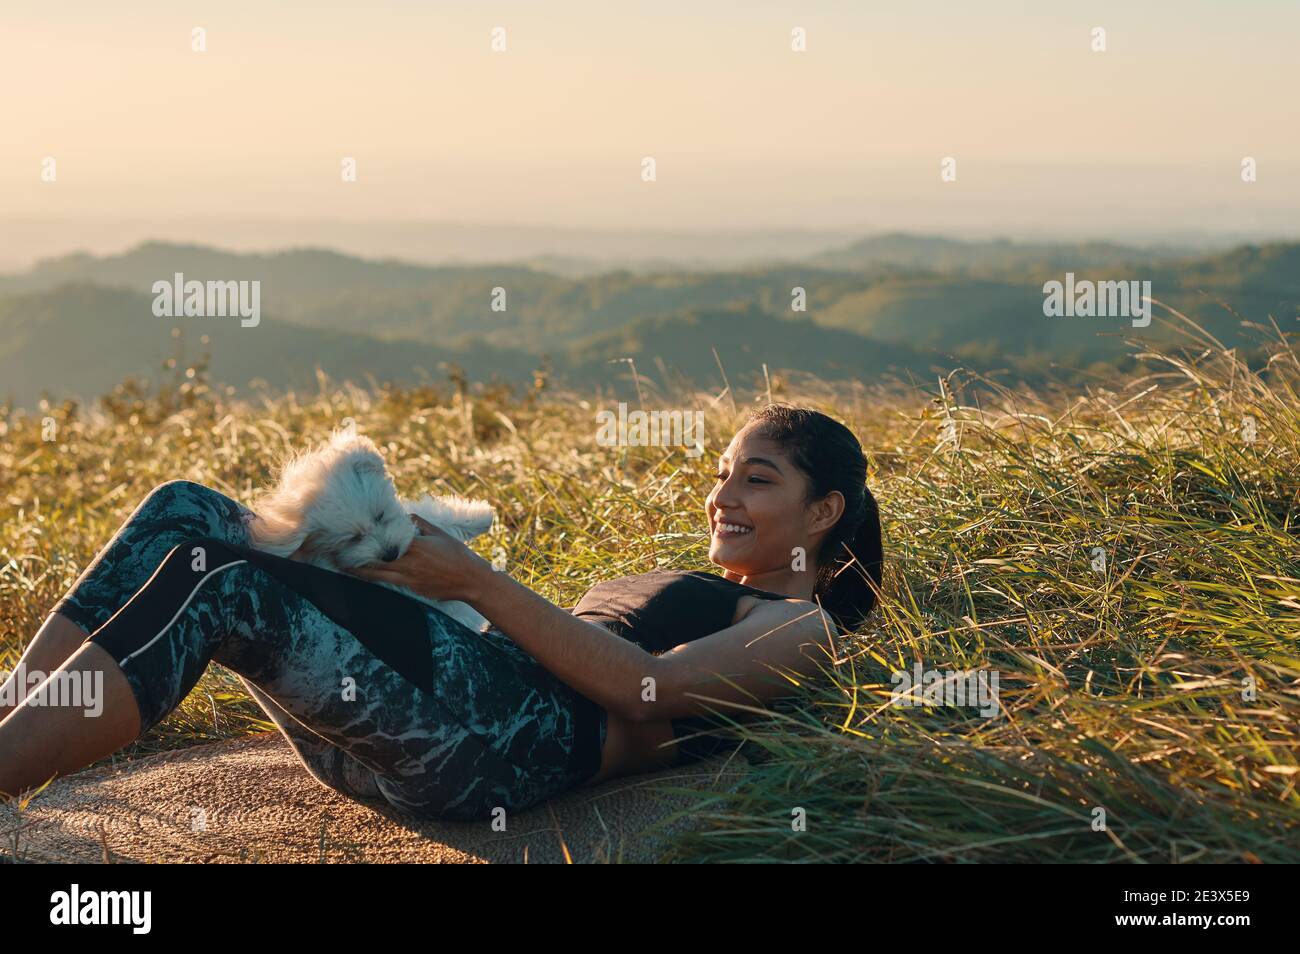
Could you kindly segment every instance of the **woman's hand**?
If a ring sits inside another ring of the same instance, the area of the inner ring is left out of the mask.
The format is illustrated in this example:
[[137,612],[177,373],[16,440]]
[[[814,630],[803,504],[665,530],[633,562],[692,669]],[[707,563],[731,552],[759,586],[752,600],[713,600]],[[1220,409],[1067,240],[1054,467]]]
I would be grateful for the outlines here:
[[420,535],[431,535],[437,532],[442,532],[437,527],[418,515],[413,513],[409,515],[413,523],[416,527]]
[[412,542],[404,555],[395,561],[353,568],[350,572],[364,579],[403,586],[429,599],[469,601],[475,598],[481,574],[492,570],[491,565],[460,541],[428,522],[413,516],[420,533]]

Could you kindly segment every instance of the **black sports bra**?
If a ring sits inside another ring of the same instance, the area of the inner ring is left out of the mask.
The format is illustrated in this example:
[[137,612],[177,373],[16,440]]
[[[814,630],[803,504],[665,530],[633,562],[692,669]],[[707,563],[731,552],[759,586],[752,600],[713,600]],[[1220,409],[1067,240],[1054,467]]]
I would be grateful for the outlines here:
[[771,600],[783,600],[791,597],[743,585],[704,571],[657,570],[604,582],[592,587],[571,611],[573,615],[597,622],[654,654],[665,652],[680,644],[693,641],[728,627],[732,624],[737,601],[745,595]]

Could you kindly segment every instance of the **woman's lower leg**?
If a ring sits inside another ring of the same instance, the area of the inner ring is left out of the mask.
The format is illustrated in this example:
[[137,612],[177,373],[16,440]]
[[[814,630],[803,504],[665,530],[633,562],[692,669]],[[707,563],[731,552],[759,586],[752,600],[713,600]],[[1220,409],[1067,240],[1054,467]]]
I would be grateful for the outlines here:
[[35,687],[71,657],[88,635],[80,626],[56,611],[48,616],[25,650],[13,672],[0,685],[0,722],[17,708]]
[[[575,758],[574,742],[591,734],[579,728],[570,692],[505,637],[493,644],[450,620],[438,621],[420,604],[358,580],[247,551],[233,552],[228,538],[186,538],[158,563],[151,562],[159,539],[135,518],[111,553],[75,588],[68,618],[96,628],[60,669],[81,675],[82,682],[58,671],[0,723],[0,790],[10,795],[94,763],[133,741],[182,702],[211,659],[254,682],[306,731],[285,734],[300,743],[308,731],[347,755],[336,759],[313,739],[302,751],[318,762],[317,779],[348,794],[381,794],[390,804],[452,817],[479,818],[493,805],[513,809],[535,803],[599,767],[599,748],[593,749],[594,766]],[[89,705],[41,704],[80,685]],[[125,585],[133,585],[148,565],[154,573],[129,600],[121,596]],[[166,490],[182,498],[214,499],[188,485]],[[310,600],[284,581],[307,576]],[[183,507],[151,505],[143,513],[172,514]],[[313,601],[318,598],[344,619],[326,616]]]
[[0,794],[13,798],[56,777],[75,772],[121,749],[140,736],[141,717],[132,690],[118,665],[104,649],[92,643],[83,644],[0,723]]
[[248,539],[244,519],[250,512],[235,501],[210,488],[189,481],[177,480],[161,484],[153,489],[90,562],[72,589],[47,617],[11,673],[0,684],[0,721],[12,713],[41,681],[70,658],[93,630],[104,623],[147,581],[168,551],[183,539],[207,534],[240,543]]

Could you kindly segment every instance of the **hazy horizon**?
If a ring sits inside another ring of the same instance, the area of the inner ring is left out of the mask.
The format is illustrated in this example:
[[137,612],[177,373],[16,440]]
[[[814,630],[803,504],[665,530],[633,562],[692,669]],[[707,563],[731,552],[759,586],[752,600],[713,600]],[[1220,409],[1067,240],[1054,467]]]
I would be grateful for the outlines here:
[[[629,235],[747,233],[859,237],[893,230],[955,237],[1166,242],[1181,234],[1255,239],[1296,238],[1300,212],[1300,124],[1295,123],[1293,41],[1300,32],[1300,6],[1262,0],[1222,8],[1205,0],[1047,10],[998,1],[973,9],[933,2],[883,12],[830,2],[811,12],[791,2],[609,8],[595,3],[424,6],[410,1],[225,9],[150,0],[122,10],[76,0],[58,9],[22,0],[8,5],[0,45],[0,81],[12,91],[0,153],[0,268],[75,249],[110,250],[112,228],[140,227],[116,249],[147,238],[219,242],[240,249],[316,243],[291,229],[329,223],[397,229],[419,223],[445,229],[570,230]],[[1243,183],[1239,167],[1246,156],[1257,162],[1257,180]],[[941,181],[940,162],[956,159],[956,181]],[[641,162],[655,158],[657,181],[642,181]],[[492,29],[505,28],[505,52],[492,52]],[[343,158],[356,160],[356,181],[342,181]],[[794,28],[806,30],[806,51],[791,50]],[[1105,28],[1106,51],[1091,50],[1095,27]],[[205,52],[191,50],[195,27],[204,29]],[[42,181],[45,160],[55,160],[56,181]]]
[[465,265],[532,260],[546,257],[567,258],[618,266],[661,262],[688,269],[707,269],[776,260],[796,261],[873,236],[895,233],[971,241],[1002,239],[1018,243],[1107,241],[1139,248],[1174,246],[1205,253],[1242,244],[1298,238],[1295,233],[1174,232],[1122,237],[1026,231],[1018,234],[994,230],[965,232],[892,229],[868,230],[758,229],[632,230],[423,222],[271,221],[194,218],[153,221],[87,218],[74,220],[0,220],[0,274],[22,273],[38,263],[77,252],[101,256],[120,254],[149,241],[205,246],[222,251],[267,254],[294,249],[318,248],[366,259],[394,259],[424,265]]

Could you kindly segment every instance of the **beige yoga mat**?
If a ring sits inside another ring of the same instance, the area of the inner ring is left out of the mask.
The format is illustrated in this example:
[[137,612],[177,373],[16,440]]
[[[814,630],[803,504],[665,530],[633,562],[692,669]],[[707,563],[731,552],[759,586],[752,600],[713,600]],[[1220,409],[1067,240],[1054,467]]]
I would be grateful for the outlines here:
[[493,831],[488,822],[447,822],[420,818],[356,802],[322,786],[311,777],[279,734],[273,732],[146,757],[119,767],[102,767],[55,781],[20,813],[13,805],[0,804],[0,856],[14,857],[26,862],[274,862],[565,863],[565,847],[574,863],[653,862],[670,834],[693,825],[689,812],[663,825],[671,815],[693,803],[689,794],[666,792],[671,787],[717,792],[736,785],[748,764],[742,755],[724,756],[655,773],[626,777],[570,792],[507,819],[507,831]]

